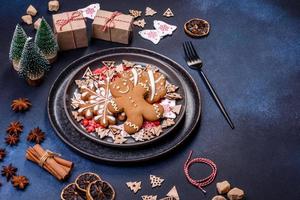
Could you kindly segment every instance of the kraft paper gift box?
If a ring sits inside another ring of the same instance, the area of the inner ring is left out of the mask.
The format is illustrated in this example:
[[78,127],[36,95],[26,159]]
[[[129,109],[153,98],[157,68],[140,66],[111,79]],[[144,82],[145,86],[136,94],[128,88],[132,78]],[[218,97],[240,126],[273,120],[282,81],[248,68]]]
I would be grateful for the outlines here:
[[80,12],[76,11],[72,11],[74,12],[66,12],[58,14],[55,14],[51,17],[53,17],[53,21],[54,33],[56,34],[58,43],[60,50],[67,50],[79,48],[88,46],[87,30],[86,27],[85,19]]
[[92,34],[93,38],[101,39],[103,40],[127,44],[130,42],[132,35],[132,27],[133,17],[130,15],[126,15],[119,12],[113,12],[102,10],[98,10],[93,22],[92,26],[93,28],[93,32]]

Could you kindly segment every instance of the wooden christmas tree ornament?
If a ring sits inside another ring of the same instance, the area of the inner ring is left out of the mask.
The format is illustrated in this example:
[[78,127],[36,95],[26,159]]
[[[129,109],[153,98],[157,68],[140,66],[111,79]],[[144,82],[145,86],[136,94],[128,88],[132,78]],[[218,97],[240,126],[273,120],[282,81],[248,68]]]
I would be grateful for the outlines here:
[[171,9],[169,8],[164,12],[163,16],[168,17],[173,17],[174,15]]

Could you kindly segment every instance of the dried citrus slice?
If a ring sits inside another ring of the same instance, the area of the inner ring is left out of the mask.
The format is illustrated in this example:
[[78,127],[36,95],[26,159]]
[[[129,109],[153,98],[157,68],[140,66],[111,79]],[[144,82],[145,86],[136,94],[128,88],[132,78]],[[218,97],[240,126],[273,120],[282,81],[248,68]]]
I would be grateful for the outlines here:
[[72,183],[68,185],[62,190],[61,195],[61,200],[86,200],[86,194],[83,192],[79,190],[78,189],[75,183]]
[[193,37],[200,37],[204,36],[208,34],[210,30],[210,27],[209,23],[205,20],[197,18],[193,18],[184,24],[184,29],[187,34]]
[[115,198],[115,192],[112,186],[108,183],[104,181],[101,181],[97,180],[99,181],[95,181],[91,183],[90,183],[87,189],[87,200],[114,200]]
[[76,178],[75,183],[78,189],[82,191],[86,192],[88,185],[93,182],[97,180],[101,180],[100,176],[94,173],[88,172],[81,174]]

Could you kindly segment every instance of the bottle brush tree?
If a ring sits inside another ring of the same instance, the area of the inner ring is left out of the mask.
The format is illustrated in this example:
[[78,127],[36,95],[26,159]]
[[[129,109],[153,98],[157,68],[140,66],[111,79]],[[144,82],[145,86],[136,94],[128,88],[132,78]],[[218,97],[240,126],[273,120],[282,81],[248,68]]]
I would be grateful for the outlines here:
[[9,60],[12,62],[14,69],[18,71],[19,69],[19,62],[21,58],[22,53],[27,37],[27,36],[23,28],[18,24],[17,24],[14,32],[10,47],[9,56]]
[[42,18],[41,22],[36,34],[35,38],[35,42],[38,47],[41,51],[43,55],[47,58],[50,63],[55,60],[56,56],[57,56],[58,46],[56,38],[50,26],[44,18]]
[[22,54],[22,56],[20,62],[20,66],[19,75],[23,78],[27,80],[27,81],[30,85],[34,85],[38,84],[45,74],[45,72],[49,70],[49,66],[48,62],[44,56],[41,53],[39,49],[32,39],[33,38],[28,38],[26,41]]

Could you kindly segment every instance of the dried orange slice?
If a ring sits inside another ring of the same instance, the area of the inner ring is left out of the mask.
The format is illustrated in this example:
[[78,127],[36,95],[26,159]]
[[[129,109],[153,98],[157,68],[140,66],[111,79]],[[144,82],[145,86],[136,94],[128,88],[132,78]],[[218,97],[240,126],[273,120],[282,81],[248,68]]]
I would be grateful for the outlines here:
[[107,182],[98,180],[99,181],[95,181],[91,183],[90,183],[87,189],[87,200],[114,200],[115,198],[115,192],[112,186],[108,183]]
[[86,199],[86,194],[83,192],[79,190],[78,189],[75,183],[72,183],[68,185],[62,190],[61,195],[61,200],[86,200],[87,198]]
[[210,26],[208,22],[205,20],[197,18],[194,18],[188,21],[184,24],[184,29],[187,34],[193,37],[200,37],[204,36],[208,34],[210,30]]
[[78,189],[84,192],[86,192],[89,185],[91,183],[98,180],[101,180],[100,176],[94,173],[88,172],[81,174],[76,178],[75,183]]

